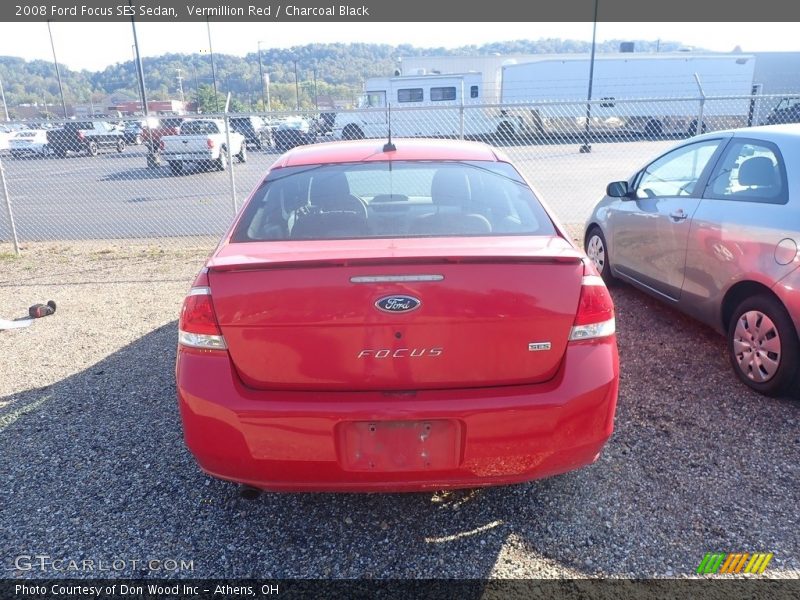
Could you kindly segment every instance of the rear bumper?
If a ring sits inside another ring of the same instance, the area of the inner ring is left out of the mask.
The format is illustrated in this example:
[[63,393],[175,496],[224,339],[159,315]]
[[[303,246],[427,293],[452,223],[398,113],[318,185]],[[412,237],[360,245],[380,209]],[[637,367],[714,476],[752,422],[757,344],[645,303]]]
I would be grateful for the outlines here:
[[45,153],[44,144],[35,144],[37,145],[17,146],[11,146],[9,149],[11,154],[16,156],[27,155],[36,155]]
[[170,151],[164,151],[162,154],[164,159],[168,161],[185,161],[189,162],[200,161],[208,161],[215,160],[215,158],[211,151],[190,151],[186,152]]
[[[615,337],[600,341],[570,344],[558,375],[545,384],[474,389],[421,391],[414,393],[261,391],[242,386],[226,352],[201,352],[180,347],[177,364],[177,390],[186,443],[203,470],[216,477],[270,490],[347,491],[406,491],[508,484],[564,473],[594,462],[611,434],[618,390],[618,361]],[[432,421],[449,420],[459,431],[454,465],[430,470],[375,471],[354,469],[341,431],[352,422]]]

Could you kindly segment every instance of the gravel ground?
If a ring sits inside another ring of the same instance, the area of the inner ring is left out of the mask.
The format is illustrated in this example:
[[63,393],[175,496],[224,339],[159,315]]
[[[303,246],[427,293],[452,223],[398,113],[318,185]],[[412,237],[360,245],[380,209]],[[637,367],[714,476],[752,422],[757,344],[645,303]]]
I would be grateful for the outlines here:
[[[173,375],[177,316],[184,293],[210,247],[165,252],[138,246],[105,244],[80,251],[52,244],[28,248],[22,259],[0,254],[0,318],[23,316],[30,303],[55,299],[58,312],[22,330],[0,332],[0,549],[4,577],[53,577],[58,572],[16,570],[15,557],[35,554],[70,560],[126,561],[118,576],[165,575],[142,567],[144,560],[192,560],[193,569],[168,574],[189,577],[356,577],[551,578],[595,576],[690,577],[706,552],[774,552],[767,577],[800,577],[800,485],[800,402],[762,398],[737,383],[726,361],[723,338],[625,285],[612,288],[617,309],[622,378],[615,433],[598,463],[572,474],[515,486],[432,494],[266,494],[251,502],[240,499],[235,486],[204,477],[184,447],[176,405]],[[98,572],[77,572],[68,575],[96,577]]]

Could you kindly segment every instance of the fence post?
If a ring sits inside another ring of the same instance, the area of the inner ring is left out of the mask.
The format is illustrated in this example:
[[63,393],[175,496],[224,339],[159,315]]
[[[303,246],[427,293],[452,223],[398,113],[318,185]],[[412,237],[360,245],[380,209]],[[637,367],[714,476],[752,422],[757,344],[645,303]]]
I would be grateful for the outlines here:
[[[225,107],[225,113],[224,120],[225,128],[228,166],[230,186],[231,190],[231,196],[234,218],[238,211],[238,205],[236,193],[236,189],[233,162],[233,157],[230,134],[230,119],[228,114],[231,96],[231,92],[228,92]],[[243,146],[246,145],[246,140],[242,141]]]
[[704,106],[706,98],[704,91],[702,87],[700,79],[698,74],[694,72],[694,77],[696,82],[699,89],[700,95],[699,110],[697,122],[693,136],[694,135],[698,135],[703,133]]
[[2,188],[9,222],[15,254],[19,257],[20,253],[19,244],[13,215],[11,203],[6,181],[5,171],[0,157],[0,179],[2,182]]
[[465,119],[464,97],[465,89],[463,78],[461,80],[461,100],[460,104],[459,127],[459,139],[462,140],[464,139]]

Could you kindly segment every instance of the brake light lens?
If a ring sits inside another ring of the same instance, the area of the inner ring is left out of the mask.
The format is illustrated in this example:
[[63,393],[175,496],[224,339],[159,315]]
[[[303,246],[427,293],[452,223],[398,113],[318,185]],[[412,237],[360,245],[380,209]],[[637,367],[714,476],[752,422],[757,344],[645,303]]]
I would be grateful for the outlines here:
[[215,142],[213,139],[209,138],[207,140],[207,146],[209,149],[213,149],[215,146]]
[[179,324],[179,343],[184,346],[209,350],[226,350],[227,346],[217,321],[213,306],[210,287],[207,286],[207,275],[203,272],[198,278],[185,299],[181,313]]
[[80,140],[84,140],[85,138],[85,136],[83,132],[82,131],[78,131],[77,134],[78,139]]
[[570,332],[569,341],[576,341],[606,337],[615,334],[615,323],[613,303],[605,283],[599,275],[583,275],[581,290],[576,317]]

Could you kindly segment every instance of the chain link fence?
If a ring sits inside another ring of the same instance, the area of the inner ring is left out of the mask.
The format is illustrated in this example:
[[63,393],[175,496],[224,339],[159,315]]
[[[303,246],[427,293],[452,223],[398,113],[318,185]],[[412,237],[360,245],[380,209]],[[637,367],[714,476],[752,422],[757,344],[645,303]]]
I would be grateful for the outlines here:
[[0,206],[0,252],[12,252],[29,242],[92,240],[145,240],[158,246],[211,245],[223,234],[246,197],[281,153],[294,146],[353,138],[386,138],[391,124],[392,137],[432,137],[476,140],[491,144],[506,153],[562,222],[579,230],[609,181],[627,178],[637,168],[686,137],[702,132],[764,124],[784,95],[629,100],[606,99],[589,102],[545,102],[501,105],[438,103],[372,108],[327,113],[311,112],[169,116],[124,119],[96,116],[66,121],[7,123],[0,132],[0,159],[2,174]]

